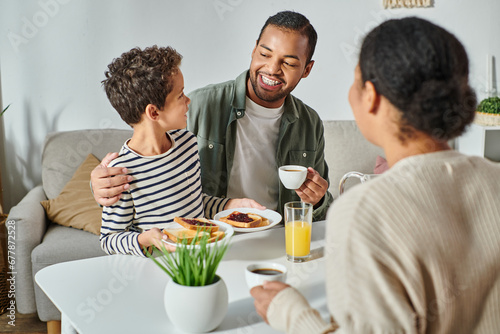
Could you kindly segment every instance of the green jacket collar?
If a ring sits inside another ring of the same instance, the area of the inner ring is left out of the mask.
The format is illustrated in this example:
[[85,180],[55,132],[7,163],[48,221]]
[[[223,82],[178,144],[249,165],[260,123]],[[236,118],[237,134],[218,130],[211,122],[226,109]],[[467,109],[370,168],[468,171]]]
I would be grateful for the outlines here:
[[248,70],[240,74],[235,80],[235,87],[234,94],[232,102],[232,106],[234,110],[238,110],[243,111],[246,109],[246,84],[248,76]]

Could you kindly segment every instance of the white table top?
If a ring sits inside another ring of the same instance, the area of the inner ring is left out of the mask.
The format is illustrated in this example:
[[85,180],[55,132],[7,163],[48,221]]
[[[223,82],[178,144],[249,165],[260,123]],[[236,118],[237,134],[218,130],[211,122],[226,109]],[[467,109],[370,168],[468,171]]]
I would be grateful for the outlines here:
[[[182,333],[168,320],[163,303],[164,289],[169,277],[149,259],[141,258],[128,255],[113,255],[68,262],[53,265],[40,270],[35,277],[36,282],[80,334],[115,333]],[[244,271],[247,265],[254,262],[267,261],[282,263],[288,267],[287,283],[297,288],[321,314],[326,321],[329,317],[326,305],[325,276],[325,265],[323,255],[325,228],[325,221],[313,223],[312,240],[312,260],[306,263],[294,264],[285,260],[285,233],[282,227],[251,233],[236,234],[233,238],[231,247],[221,263],[217,272],[224,280],[228,288],[229,300],[228,312],[221,325],[212,333],[277,333],[256,314],[251,296],[246,285]]]

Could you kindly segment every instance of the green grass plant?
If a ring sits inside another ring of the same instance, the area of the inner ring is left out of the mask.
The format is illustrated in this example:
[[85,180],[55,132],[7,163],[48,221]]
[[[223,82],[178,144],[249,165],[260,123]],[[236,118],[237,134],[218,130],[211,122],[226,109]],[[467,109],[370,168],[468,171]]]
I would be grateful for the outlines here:
[[181,243],[177,242],[176,252],[169,252],[163,244],[161,249],[154,247],[151,253],[145,250],[146,255],[151,259],[167,274],[171,277],[173,281],[181,285],[190,286],[202,286],[209,285],[215,282],[216,274],[217,269],[231,242],[227,237],[211,246],[208,242],[209,234],[198,232],[191,245],[198,243],[199,247],[188,247],[187,239],[183,239]]

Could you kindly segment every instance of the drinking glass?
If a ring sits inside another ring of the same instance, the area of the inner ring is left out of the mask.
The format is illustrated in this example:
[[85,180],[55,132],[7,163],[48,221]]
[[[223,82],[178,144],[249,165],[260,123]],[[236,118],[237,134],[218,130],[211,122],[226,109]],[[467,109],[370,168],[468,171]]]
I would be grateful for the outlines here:
[[300,201],[290,202],[286,203],[284,208],[285,222],[286,252],[287,260],[294,262],[304,262],[309,260],[310,256],[311,231],[312,229],[312,219],[313,205],[309,203],[305,203]]

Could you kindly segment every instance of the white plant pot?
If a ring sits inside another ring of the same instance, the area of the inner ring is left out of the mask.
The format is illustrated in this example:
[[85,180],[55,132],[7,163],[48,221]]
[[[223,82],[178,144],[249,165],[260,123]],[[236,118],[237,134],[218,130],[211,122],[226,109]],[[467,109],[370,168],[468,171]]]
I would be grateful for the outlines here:
[[228,295],[227,288],[222,278],[216,275],[216,282],[210,285],[204,286],[184,286],[176,283],[171,280],[166,285],[164,296],[164,303],[167,314],[170,320],[175,326],[184,331],[197,333],[213,331],[221,323],[227,313],[228,305]]

